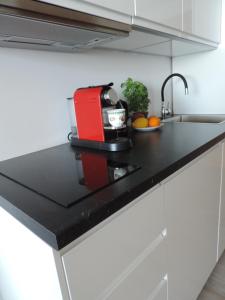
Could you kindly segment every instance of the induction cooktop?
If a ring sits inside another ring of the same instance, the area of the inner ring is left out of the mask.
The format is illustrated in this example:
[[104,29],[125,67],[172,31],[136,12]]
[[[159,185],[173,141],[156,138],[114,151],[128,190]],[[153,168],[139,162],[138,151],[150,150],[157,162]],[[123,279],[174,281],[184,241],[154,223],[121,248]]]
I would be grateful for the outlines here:
[[0,163],[0,174],[16,182],[25,187],[66,208],[71,206],[92,194],[110,185],[123,178],[140,169],[138,165],[132,165],[114,160],[109,157],[99,153],[84,151],[77,152],[64,145],[37,152],[8,160]]

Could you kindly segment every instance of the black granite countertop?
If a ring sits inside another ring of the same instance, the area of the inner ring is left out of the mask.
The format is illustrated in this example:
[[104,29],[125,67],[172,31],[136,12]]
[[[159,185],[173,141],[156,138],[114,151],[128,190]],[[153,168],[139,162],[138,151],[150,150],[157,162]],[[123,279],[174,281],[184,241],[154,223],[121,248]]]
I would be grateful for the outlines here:
[[[69,144],[65,144],[45,150],[5,161],[0,162],[0,205],[12,215],[55,249],[61,249],[120,209],[140,195],[166,178],[220,141],[225,138],[225,124],[177,123],[170,122],[164,125],[161,129],[152,132],[136,133],[134,137],[134,147],[127,151],[116,153],[96,152],[72,148]],[[112,174],[106,176],[105,167],[108,163],[108,173],[116,166],[129,165],[131,173],[112,184],[109,179]],[[91,170],[89,162],[94,160],[102,167],[98,170],[94,181],[87,177],[91,174],[96,173],[96,169]],[[86,162],[82,173],[78,166],[84,157]],[[140,167],[133,172],[134,165]]]

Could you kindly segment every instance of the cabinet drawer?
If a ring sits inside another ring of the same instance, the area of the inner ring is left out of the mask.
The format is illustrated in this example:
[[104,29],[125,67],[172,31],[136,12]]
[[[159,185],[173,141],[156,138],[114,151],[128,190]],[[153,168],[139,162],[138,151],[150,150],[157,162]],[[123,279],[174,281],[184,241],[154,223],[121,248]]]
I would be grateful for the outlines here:
[[162,299],[163,291],[159,290],[158,292],[158,283],[161,282],[161,283],[165,282],[163,279],[166,274],[166,252],[165,243],[161,242],[159,246],[155,248],[153,252],[150,252],[130,274],[125,278],[117,288],[112,286],[109,297],[103,297],[99,299],[108,300],[125,300],[123,299],[136,300],[158,299]]
[[135,200],[135,204],[117,216],[109,223],[93,234],[81,243],[68,252],[62,257],[66,275],[71,295],[77,300],[101,299],[100,296],[112,283],[117,278],[130,266],[143,251],[151,245],[154,240],[161,236],[161,233],[165,227],[164,220],[164,210],[162,188],[157,188],[155,191],[147,193]]

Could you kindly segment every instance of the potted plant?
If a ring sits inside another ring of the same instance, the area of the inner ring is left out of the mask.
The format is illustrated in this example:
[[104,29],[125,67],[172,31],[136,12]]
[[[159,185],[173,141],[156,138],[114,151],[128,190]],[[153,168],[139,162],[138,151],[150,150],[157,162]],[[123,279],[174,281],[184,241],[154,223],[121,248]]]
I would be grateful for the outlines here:
[[145,85],[142,83],[138,81],[134,81],[132,78],[128,78],[126,81],[121,84],[122,92],[123,96],[127,99],[129,111],[132,115],[132,116],[133,121],[136,117],[143,116],[147,117],[148,113],[148,107],[150,100],[149,101],[148,91]]

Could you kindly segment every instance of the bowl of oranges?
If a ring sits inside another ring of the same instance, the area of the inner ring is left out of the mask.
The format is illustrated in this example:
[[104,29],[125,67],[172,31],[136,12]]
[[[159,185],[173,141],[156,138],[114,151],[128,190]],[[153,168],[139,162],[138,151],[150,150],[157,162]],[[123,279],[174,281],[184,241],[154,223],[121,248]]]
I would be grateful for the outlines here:
[[141,117],[137,117],[132,123],[132,126],[135,130],[140,131],[152,131],[157,129],[163,126],[163,124],[161,124],[160,118],[159,118],[156,116],[151,116],[147,118],[143,116],[139,116]]

